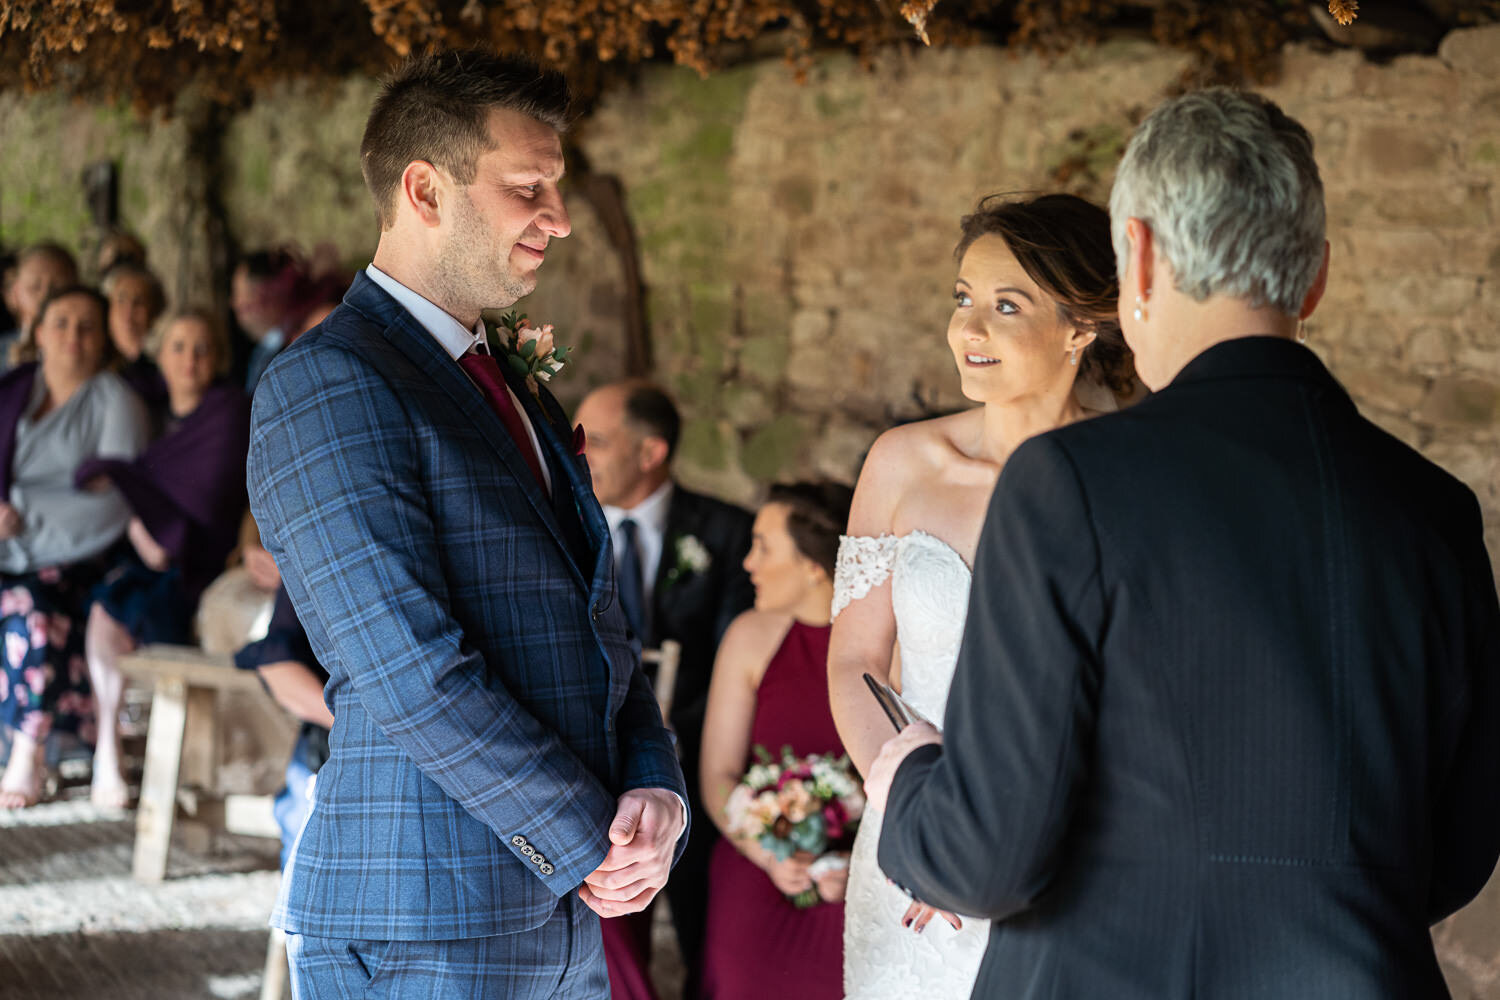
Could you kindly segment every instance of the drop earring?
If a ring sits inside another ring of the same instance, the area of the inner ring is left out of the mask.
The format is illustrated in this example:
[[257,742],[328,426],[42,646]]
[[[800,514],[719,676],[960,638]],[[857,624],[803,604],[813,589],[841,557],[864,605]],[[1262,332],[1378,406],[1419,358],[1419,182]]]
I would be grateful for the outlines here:
[[1305,344],[1307,340],[1307,335],[1303,321],[1299,319],[1295,336],[1296,343]]
[[1070,363],[1075,366],[1078,364],[1078,347],[1073,347],[1070,352]]
[[1135,307],[1133,313],[1134,319],[1138,322],[1144,322],[1147,318],[1148,314],[1142,297],[1138,295],[1135,299]]

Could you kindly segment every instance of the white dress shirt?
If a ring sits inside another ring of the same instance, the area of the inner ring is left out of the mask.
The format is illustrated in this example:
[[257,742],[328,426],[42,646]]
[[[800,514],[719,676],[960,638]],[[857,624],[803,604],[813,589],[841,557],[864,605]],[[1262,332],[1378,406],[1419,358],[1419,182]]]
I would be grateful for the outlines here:
[[625,540],[619,526],[627,517],[635,522],[637,547],[643,572],[643,595],[648,613],[653,604],[654,586],[663,552],[667,522],[673,486],[669,479],[633,508],[629,509],[605,505],[603,509],[611,534],[617,573],[619,569],[620,553]]
[[[452,315],[382,271],[372,263],[366,267],[366,275],[395,299],[439,344],[456,361],[473,349],[484,354],[489,354],[482,318],[472,331],[463,327]],[[552,490],[551,472],[535,429],[525,407],[507,384],[506,389],[527,433],[528,437],[538,459],[546,490],[550,494]]]

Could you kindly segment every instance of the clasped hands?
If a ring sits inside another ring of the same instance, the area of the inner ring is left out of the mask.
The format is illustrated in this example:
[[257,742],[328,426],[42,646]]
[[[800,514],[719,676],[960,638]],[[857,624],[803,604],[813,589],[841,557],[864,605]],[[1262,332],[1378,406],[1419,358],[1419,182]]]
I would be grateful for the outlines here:
[[587,876],[578,891],[581,900],[601,917],[617,917],[643,910],[666,883],[670,872],[677,842],[685,827],[686,819],[682,802],[675,794],[663,788],[631,789],[620,796],[616,815],[609,829],[611,848],[597,869]]
[[[942,732],[929,723],[920,721],[911,723],[884,743],[870,770],[864,785],[868,807],[884,813],[894,777],[901,764],[912,751],[923,745],[943,744]],[[957,915],[931,907],[919,901],[913,901],[901,918],[903,925],[920,934],[934,916],[941,916],[957,930],[962,928],[962,920]]]

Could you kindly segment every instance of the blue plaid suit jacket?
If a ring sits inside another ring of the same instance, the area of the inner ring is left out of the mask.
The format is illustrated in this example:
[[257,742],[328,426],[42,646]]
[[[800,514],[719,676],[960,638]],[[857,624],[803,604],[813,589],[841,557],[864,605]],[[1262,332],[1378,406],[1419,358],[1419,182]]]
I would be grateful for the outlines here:
[[458,365],[396,301],[361,273],[338,309],[275,360],[255,393],[248,477],[253,512],[320,661],[331,674],[324,695],[334,715],[330,756],[317,781],[315,806],[290,860],[273,923],[289,932],[356,939],[444,941],[536,928],[605,856],[619,792],[659,786],[686,796],[671,737],[663,726],[616,598],[608,531],[584,461],[563,444],[567,418],[553,398],[514,386],[539,434],[559,501],[574,505],[591,553],[586,565],[506,430]]

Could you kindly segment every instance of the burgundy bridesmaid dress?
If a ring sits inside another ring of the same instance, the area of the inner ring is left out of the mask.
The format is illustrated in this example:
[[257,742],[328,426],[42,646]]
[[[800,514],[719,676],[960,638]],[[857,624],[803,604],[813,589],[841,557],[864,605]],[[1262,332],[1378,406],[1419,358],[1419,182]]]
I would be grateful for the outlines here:
[[[792,1000],[838,1000],[842,995],[844,903],[822,903],[798,910],[760,869],[743,856],[726,838],[715,845],[710,868],[703,980],[704,1000]],[[834,724],[828,696],[827,661],[830,627],[794,623],[768,666],[759,687],[751,740],[779,758],[782,746],[790,745],[794,754],[801,756],[816,753],[842,755],[844,751]]]

